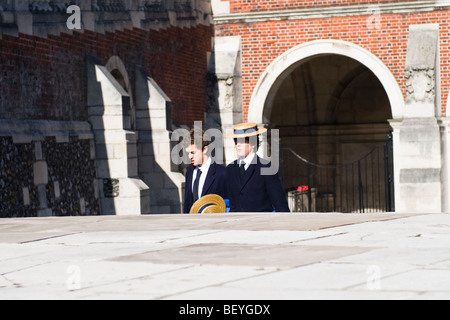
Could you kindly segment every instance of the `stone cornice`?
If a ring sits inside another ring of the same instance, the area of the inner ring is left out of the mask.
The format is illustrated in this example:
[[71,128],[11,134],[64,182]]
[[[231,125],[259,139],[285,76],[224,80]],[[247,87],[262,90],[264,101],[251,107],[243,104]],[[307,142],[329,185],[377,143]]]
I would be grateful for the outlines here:
[[86,122],[70,121],[33,120],[0,119],[0,137],[12,137],[15,144],[16,143],[30,143],[34,141],[44,140],[47,137],[56,137],[57,141],[68,141],[70,136],[76,136],[80,139],[92,139],[93,135],[90,123]]
[[314,8],[291,10],[284,10],[257,12],[237,13],[214,15],[214,24],[250,23],[268,21],[295,20],[347,16],[353,16],[370,15],[394,13],[427,12],[438,10],[450,9],[450,0],[439,0],[437,1],[421,1],[394,3],[363,5],[339,6]]
[[46,37],[50,34],[55,35],[62,33],[71,33],[75,30],[80,31],[88,30],[100,33],[111,32],[118,30],[129,29],[133,27],[145,30],[157,30],[171,27],[188,28],[203,25],[210,26],[212,22],[210,0],[80,0],[72,0],[69,7],[68,0],[0,0],[0,40],[3,34],[14,36],[18,36],[20,33],[42,37]]

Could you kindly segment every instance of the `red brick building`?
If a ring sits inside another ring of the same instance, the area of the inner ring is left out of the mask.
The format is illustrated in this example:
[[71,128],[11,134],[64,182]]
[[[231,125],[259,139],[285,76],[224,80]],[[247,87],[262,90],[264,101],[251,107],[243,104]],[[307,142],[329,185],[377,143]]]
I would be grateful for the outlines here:
[[215,33],[216,37],[241,36],[242,67],[243,117],[247,119],[251,97],[264,71],[278,58],[292,48],[316,40],[338,40],[355,44],[369,51],[383,62],[395,77],[405,96],[405,66],[409,27],[418,24],[439,24],[439,43],[441,88],[440,97],[442,114],[445,114],[450,82],[450,67],[449,63],[450,39],[449,23],[450,9],[435,1],[267,1],[232,1],[221,1],[229,3],[229,13],[215,15]]
[[[222,101],[221,120],[226,130],[237,119],[258,123],[279,131],[281,148],[290,150],[285,157],[285,187],[291,190],[300,185],[309,185],[317,199],[312,207],[318,209],[326,204],[325,212],[331,208],[340,211],[378,211],[374,202],[392,203],[380,210],[393,210],[402,211],[447,211],[447,172],[446,135],[448,130],[446,120],[450,91],[449,40],[450,1],[262,1],[212,0],[214,17],[217,52],[216,66],[222,58],[227,64],[233,52],[235,69],[229,67],[227,76],[217,77],[223,96],[232,96],[233,108],[226,104],[231,101]],[[389,162],[384,163],[374,153],[388,135],[393,137],[393,154],[386,153]],[[315,174],[300,173],[306,170],[313,170]],[[301,169],[310,162],[314,167]],[[309,205],[311,210],[311,193],[308,193]],[[380,177],[380,172],[386,172],[385,178]],[[304,160],[289,160],[293,156]],[[378,169],[365,170],[363,166]],[[384,191],[378,191],[380,184]]]

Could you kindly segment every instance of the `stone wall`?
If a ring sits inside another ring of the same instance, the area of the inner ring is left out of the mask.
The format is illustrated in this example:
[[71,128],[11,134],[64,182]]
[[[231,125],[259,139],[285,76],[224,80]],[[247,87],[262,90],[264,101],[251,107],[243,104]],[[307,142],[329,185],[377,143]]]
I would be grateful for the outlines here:
[[96,181],[95,154],[93,148],[93,135],[89,133],[90,127],[88,123],[76,123],[70,128],[67,123],[42,121],[12,121],[7,122],[1,120],[0,141],[0,217],[27,217],[50,216],[87,215],[98,215],[100,211],[98,199],[98,187]]
[[99,210],[97,185],[95,181],[96,173],[95,165],[91,149],[91,140],[81,140],[76,137],[71,137],[68,142],[58,143],[54,137],[48,137],[42,143],[42,154],[46,161],[48,170],[47,199],[47,205],[56,216],[77,215],[97,215],[101,212]]
[[34,183],[33,171],[34,155],[34,146],[32,143],[22,144],[14,144],[12,137],[0,137],[0,217],[29,217],[36,216],[39,205],[39,198],[37,189]]

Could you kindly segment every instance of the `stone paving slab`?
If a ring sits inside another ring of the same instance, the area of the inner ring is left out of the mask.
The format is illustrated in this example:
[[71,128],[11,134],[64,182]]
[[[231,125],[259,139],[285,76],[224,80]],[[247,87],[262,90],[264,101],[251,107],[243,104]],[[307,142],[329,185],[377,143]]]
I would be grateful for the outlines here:
[[334,214],[236,214],[204,215],[159,215],[124,217],[113,216],[91,217],[62,217],[0,220],[0,299],[198,299],[202,300],[285,299],[450,299],[450,214],[401,215],[397,214]]
[[363,248],[351,247],[340,247],[338,251],[335,248],[314,246],[300,246],[266,245],[230,244],[199,244],[162,250],[146,252],[112,259],[114,261],[143,261],[152,263],[163,264],[171,263],[180,264],[191,263],[194,261],[202,265],[207,264],[211,264],[233,266],[249,266],[268,267],[291,268],[320,262],[326,260],[361,253],[367,250]]

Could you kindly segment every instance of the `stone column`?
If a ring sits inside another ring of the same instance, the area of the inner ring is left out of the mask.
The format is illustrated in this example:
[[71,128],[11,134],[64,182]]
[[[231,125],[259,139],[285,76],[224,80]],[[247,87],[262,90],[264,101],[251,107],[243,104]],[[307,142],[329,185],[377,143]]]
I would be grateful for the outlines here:
[[406,57],[406,97],[404,113],[404,119],[391,121],[391,125],[394,130],[394,151],[395,189],[396,211],[412,213],[432,213],[441,212],[442,208],[441,197],[441,144],[440,129],[436,117],[441,115],[436,112],[440,109],[437,103],[437,84],[438,48],[439,25],[415,25],[410,27],[407,56]]
[[442,191],[442,212],[450,213],[450,118],[443,118],[438,121],[441,131],[441,138],[442,166],[441,171]]
[[14,23],[16,24],[18,33],[22,33],[30,35],[34,34],[33,33],[33,19],[32,15],[29,10],[29,1],[15,0],[12,2],[13,6],[12,10],[14,13]]
[[150,188],[150,213],[178,213],[182,212],[183,187],[185,180],[184,176],[174,168],[171,159],[171,136],[172,132],[171,109],[171,101],[163,91],[152,78],[148,77],[144,69],[138,66],[136,70],[136,127],[139,133],[138,151],[139,171],[139,176]]
[[[209,79],[208,110],[206,118],[206,123],[207,129],[214,128],[220,129],[225,133],[232,131],[233,125],[242,122],[243,118],[242,105],[242,90],[241,67],[241,39],[237,36],[231,37],[217,37],[214,41],[214,49],[210,61],[208,69]],[[229,163],[236,159],[234,143],[232,139],[224,139],[225,157],[225,162]]]
[[100,202],[102,214],[113,215],[137,215],[149,212],[149,190],[147,185],[138,178],[136,142],[138,136],[135,132],[123,129],[130,126],[130,117],[123,113],[129,103],[129,96],[104,66],[96,65],[92,58],[88,58],[88,109],[89,121],[92,126],[95,138],[96,160],[100,191]]
[[41,141],[34,142],[35,148],[35,162],[33,166],[34,183],[36,186],[38,191],[39,201],[40,206],[37,214],[39,218],[40,217],[49,216],[53,215],[52,209],[48,208],[48,203],[47,198],[46,189],[48,182],[48,174],[47,163],[43,156],[42,152]]

